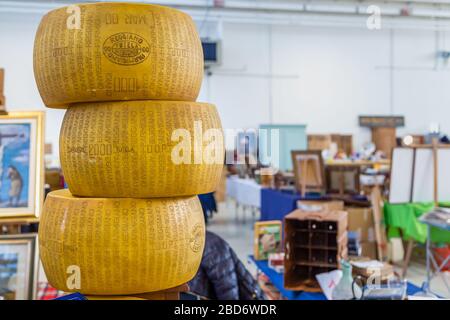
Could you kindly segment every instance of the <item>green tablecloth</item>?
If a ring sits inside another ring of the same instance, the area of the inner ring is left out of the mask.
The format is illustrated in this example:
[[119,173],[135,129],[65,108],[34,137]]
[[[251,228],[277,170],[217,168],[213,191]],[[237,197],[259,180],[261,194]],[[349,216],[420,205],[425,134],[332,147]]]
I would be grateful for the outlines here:
[[[411,238],[418,242],[424,243],[426,241],[427,233],[427,226],[419,221],[419,217],[425,213],[431,211],[434,207],[433,203],[419,203],[397,204],[393,204],[385,203],[384,210],[385,222],[388,228],[388,236],[398,235],[398,229],[401,229],[404,238],[409,239]],[[433,242],[450,243],[450,232],[440,229],[432,227],[431,232],[431,239]],[[443,203],[438,204],[443,207],[450,207],[450,202]]]

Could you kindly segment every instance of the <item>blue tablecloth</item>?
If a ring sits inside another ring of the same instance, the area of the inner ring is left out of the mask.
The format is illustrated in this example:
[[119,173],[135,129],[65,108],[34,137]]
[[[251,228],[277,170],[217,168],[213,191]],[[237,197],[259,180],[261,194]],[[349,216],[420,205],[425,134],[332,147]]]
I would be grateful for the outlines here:
[[261,189],[261,221],[276,220],[283,220],[286,215],[293,211],[297,208],[296,202],[301,199],[310,200],[318,200],[324,198],[319,194],[309,194],[302,198],[300,194],[272,189]]
[[202,207],[203,210],[205,214],[217,212],[217,205],[214,197],[214,193],[208,193],[206,194],[199,194],[198,197],[201,203]]
[[268,260],[262,260],[258,261],[254,260],[253,256],[249,256],[249,259],[254,262],[259,270],[265,274],[266,274],[276,288],[281,292],[282,296],[290,300],[326,300],[325,294],[320,293],[316,293],[293,291],[284,289],[283,282],[283,274],[277,273],[272,269],[268,267]]
[[[284,289],[283,282],[283,274],[277,273],[273,269],[269,268],[267,260],[263,260],[259,261],[254,260],[253,256],[249,256],[249,259],[254,262],[259,270],[265,274],[271,281],[276,288],[281,292],[282,296],[290,300],[326,300],[325,294],[321,293],[316,293],[297,291],[293,291]],[[407,293],[408,295],[412,295],[422,290],[420,288],[408,282]]]
[[214,193],[208,193],[206,194],[202,194],[198,195],[198,197],[201,203],[205,219],[205,222],[208,222],[209,218],[212,217],[213,213],[217,213],[217,205],[214,197]]

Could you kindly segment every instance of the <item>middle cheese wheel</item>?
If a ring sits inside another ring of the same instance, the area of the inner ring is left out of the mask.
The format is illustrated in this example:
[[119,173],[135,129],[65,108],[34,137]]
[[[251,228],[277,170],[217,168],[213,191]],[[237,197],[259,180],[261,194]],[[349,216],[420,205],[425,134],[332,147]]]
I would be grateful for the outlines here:
[[84,294],[99,295],[130,295],[158,291],[176,287],[189,281],[195,276],[201,261],[204,245],[205,233],[204,218],[200,202],[196,196],[192,197],[156,199],[108,198],[77,198],[72,196],[68,190],[58,190],[48,194],[40,221],[39,236],[40,255],[45,272],[50,284],[57,289],[67,292],[77,291]]
[[103,197],[131,197],[140,198],[181,196],[207,193],[215,190],[220,180],[224,161],[224,151],[223,134],[219,117],[215,106],[203,103],[170,101],[147,101],[136,101],[76,104],[68,108],[63,121],[60,137],[60,152],[61,166],[70,191],[76,196]]

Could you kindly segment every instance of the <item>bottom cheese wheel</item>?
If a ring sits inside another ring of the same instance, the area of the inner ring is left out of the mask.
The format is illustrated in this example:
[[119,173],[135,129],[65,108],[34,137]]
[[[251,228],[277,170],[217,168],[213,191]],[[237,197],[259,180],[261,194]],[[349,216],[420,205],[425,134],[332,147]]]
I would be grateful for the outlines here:
[[88,300],[146,300],[146,299],[138,297],[132,296],[97,296],[87,295],[86,298]]
[[95,295],[124,295],[154,292],[178,286],[190,280],[195,276],[201,261],[205,238],[205,228],[202,208],[197,196],[175,198],[145,199],[121,198],[80,198],[72,196],[68,190],[58,190],[48,194],[41,217],[39,232],[39,244],[42,263],[50,285],[60,290]]

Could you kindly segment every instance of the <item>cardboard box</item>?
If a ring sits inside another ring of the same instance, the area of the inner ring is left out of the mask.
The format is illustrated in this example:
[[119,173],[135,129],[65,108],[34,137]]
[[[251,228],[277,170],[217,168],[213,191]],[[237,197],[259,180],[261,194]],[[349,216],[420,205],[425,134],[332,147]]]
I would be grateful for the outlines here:
[[321,292],[320,287],[316,279],[316,275],[322,273],[331,271],[340,267],[340,260],[348,258],[347,217],[347,212],[343,211],[313,212],[307,212],[297,209],[286,216],[284,220],[285,252],[285,260],[284,287],[289,290],[297,290],[313,292]]
[[360,241],[365,241],[374,242],[375,240],[374,222],[373,218],[372,209],[370,208],[356,207],[345,207],[345,209],[348,213],[348,230],[353,231],[358,233]]
[[340,211],[344,210],[344,202],[339,200],[325,200],[321,201],[311,200],[298,200],[297,203],[297,208],[301,210],[302,211],[311,212],[334,211]]
[[394,269],[392,265],[388,263],[382,263],[381,267],[377,266],[380,262],[377,260],[371,259],[367,257],[350,257],[350,261],[353,267],[352,272],[353,278],[360,275],[363,285],[366,285],[369,279],[370,279],[371,284],[375,283],[372,281],[381,281],[381,284],[387,284],[390,279],[395,276]]
[[[382,263],[382,267],[371,267],[369,263],[375,260],[370,260],[366,262],[365,263],[369,266],[362,267],[358,266],[358,262],[352,263],[353,267],[353,273],[367,278],[375,274],[379,274],[377,276],[381,277],[382,278],[388,278],[394,275],[394,269],[392,265],[388,263]],[[379,263],[377,259],[376,261],[377,265]]]
[[278,253],[282,251],[282,225],[281,221],[277,220],[257,222],[254,225],[254,256],[255,260],[267,260],[269,254],[274,253]]

